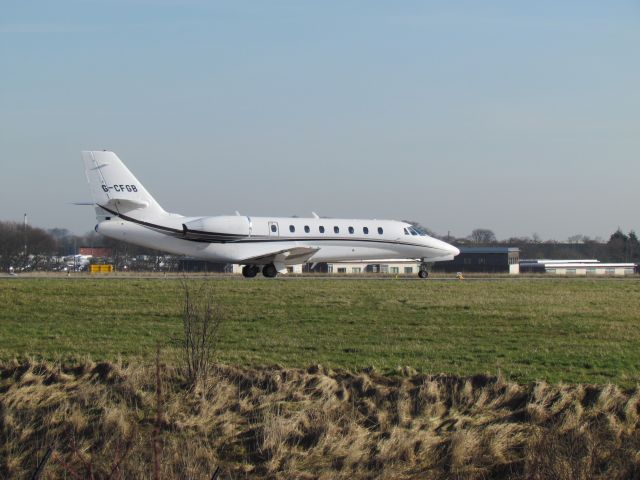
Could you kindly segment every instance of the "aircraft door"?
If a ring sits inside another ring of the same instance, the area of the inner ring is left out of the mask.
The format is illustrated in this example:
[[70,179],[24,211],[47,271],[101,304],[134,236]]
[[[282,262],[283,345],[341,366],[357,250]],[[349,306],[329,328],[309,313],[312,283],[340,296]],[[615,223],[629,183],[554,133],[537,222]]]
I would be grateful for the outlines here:
[[268,222],[269,228],[269,236],[279,236],[279,230],[278,223],[274,221],[270,221]]

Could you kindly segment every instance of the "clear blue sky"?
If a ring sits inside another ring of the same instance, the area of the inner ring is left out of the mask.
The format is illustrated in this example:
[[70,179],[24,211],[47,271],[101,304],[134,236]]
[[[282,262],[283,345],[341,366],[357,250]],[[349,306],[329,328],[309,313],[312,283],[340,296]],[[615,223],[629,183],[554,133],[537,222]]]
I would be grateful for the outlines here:
[[640,230],[640,4],[636,1],[379,2],[375,1],[240,1],[218,2],[165,0],[39,2],[4,0],[0,12],[0,219],[20,221],[26,211],[33,225],[65,227],[82,234],[95,224],[91,208],[69,206],[70,202],[89,199],[79,153],[83,149],[114,149],[166,209],[195,216],[240,212],[253,215],[307,215],[313,210],[328,216],[415,219],[441,234],[466,235],[475,227],[492,228],[499,238],[537,233],[544,238],[564,239],[575,233],[606,237],[617,228]]

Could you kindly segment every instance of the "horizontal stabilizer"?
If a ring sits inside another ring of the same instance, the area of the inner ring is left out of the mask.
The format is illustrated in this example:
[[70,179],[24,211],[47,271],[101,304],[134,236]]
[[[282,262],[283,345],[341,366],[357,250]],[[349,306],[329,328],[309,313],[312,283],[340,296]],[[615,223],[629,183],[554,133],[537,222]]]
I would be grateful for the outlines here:
[[115,208],[116,209],[121,212],[131,210],[142,208],[146,208],[149,206],[149,202],[140,200],[133,199],[119,198],[110,198],[107,202],[101,205],[111,209]]

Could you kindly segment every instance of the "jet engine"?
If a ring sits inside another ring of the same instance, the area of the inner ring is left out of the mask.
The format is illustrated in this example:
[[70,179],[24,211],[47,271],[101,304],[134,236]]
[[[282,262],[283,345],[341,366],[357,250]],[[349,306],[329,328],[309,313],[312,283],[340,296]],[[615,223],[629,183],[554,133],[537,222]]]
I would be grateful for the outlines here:
[[185,239],[208,241],[216,241],[223,242],[236,240],[251,236],[252,225],[249,216],[223,216],[203,217],[183,223],[183,235]]

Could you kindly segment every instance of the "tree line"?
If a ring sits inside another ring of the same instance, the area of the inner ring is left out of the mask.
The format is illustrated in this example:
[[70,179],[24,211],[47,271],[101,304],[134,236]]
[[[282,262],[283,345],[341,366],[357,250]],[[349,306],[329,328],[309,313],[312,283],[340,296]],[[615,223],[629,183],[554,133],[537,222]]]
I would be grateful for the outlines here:
[[591,238],[581,234],[570,236],[566,241],[548,240],[543,241],[535,234],[531,237],[513,237],[498,241],[492,231],[488,229],[475,229],[469,236],[456,242],[460,245],[468,244],[488,246],[495,245],[516,247],[520,248],[520,258],[573,259],[597,259],[604,262],[627,262],[640,263],[640,243],[636,234],[633,230],[625,234],[619,227],[607,241]]
[[[139,269],[155,269],[162,258],[166,257],[164,253],[101,236],[92,231],[82,235],[76,235],[66,229],[55,228],[47,230],[18,222],[0,221],[0,270],[7,272],[11,266],[17,270],[52,270],[59,267],[62,257],[77,254],[80,247],[104,247],[112,249],[112,257],[108,260],[118,268],[131,264],[131,258],[150,257],[146,260],[136,263]],[[520,248],[520,258],[573,259],[596,259],[607,262],[629,262],[640,263],[640,243],[636,233],[632,231],[625,233],[618,228],[606,241],[581,235],[573,235],[565,241],[543,240],[535,234],[530,237],[515,237],[499,240],[491,229],[483,228],[474,229],[469,235],[462,237],[447,235],[439,235],[415,222],[408,221],[413,225],[428,234],[458,246],[506,246]]]
[[150,256],[152,264],[157,261],[157,257],[166,255],[157,251],[108,238],[91,231],[83,235],[76,235],[66,229],[56,228],[47,230],[18,222],[0,221],[0,270],[6,272],[12,267],[17,271],[55,270],[63,264],[61,259],[78,254],[80,247],[101,247],[110,248],[113,253],[109,261],[119,267],[129,264],[130,258],[142,256]]
[[406,221],[429,235],[457,246],[504,246],[520,248],[520,259],[597,259],[603,262],[627,262],[640,263],[640,242],[634,230],[624,233],[619,227],[606,241],[600,238],[594,238],[581,234],[573,235],[563,241],[551,239],[545,240],[535,233],[531,236],[513,237],[499,240],[491,229],[485,228],[476,228],[469,235],[460,237],[449,235],[440,235],[414,221]]

